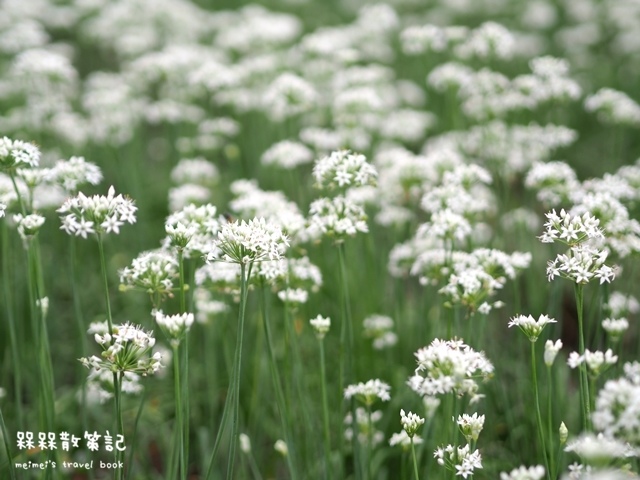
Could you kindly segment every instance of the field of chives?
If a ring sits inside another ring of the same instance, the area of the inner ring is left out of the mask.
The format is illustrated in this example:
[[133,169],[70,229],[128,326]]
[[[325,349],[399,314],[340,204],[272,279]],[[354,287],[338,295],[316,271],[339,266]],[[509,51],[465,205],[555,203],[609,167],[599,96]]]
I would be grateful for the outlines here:
[[640,250],[640,3],[636,0],[542,0],[368,1],[270,0],[262,3],[159,0],[0,0],[0,479],[383,479],[618,480],[640,478],[640,346],[637,257]]

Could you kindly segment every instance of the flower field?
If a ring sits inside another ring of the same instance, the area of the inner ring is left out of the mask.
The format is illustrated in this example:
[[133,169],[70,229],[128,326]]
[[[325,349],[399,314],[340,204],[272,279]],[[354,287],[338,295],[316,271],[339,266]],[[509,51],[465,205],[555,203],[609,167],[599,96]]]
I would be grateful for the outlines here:
[[277,0],[261,3],[194,0],[3,0],[0,21],[0,479],[293,479],[380,479],[619,480],[640,478],[640,331],[637,324],[640,239],[640,3],[636,0],[457,0],[453,1]]

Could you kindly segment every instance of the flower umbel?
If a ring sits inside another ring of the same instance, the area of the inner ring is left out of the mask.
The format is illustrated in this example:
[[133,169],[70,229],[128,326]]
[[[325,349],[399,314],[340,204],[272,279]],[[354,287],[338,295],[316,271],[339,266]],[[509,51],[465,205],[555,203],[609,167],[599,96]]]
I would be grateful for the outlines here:
[[530,315],[528,316],[520,315],[512,318],[508,325],[509,327],[516,326],[522,330],[531,342],[536,342],[539,336],[546,325],[550,323],[557,323],[556,320],[551,318],[546,315],[540,315],[537,321]]
[[[278,260],[282,258],[289,244],[287,237],[278,226],[262,218],[246,221],[236,221],[222,226],[215,244],[220,251],[224,261],[241,264],[248,264],[265,260]],[[206,257],[209,262],[216,260],[216,256],[211,253]]]
[[111,333],[106,332],[102,334],[96,332],[94,336],[96,342],[104,349],[100,358],[96,356],[80,359],[81,363],[88,368],[92,368],[96,370],[107,370],[113,372],[130,372],[139,374],[144,376],[155,373],[164,366],[160,363],[161,357],[159,351],[151,355],[151,350],[155,343],[155,339],[151,332],[146,332],[139,326],[128,323],[120,325],[114,325]]

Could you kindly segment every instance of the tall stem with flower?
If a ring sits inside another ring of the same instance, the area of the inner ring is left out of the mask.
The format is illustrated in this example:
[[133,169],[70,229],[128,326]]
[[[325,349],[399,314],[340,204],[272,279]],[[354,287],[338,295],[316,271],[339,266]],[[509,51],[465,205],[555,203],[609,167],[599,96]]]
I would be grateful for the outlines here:
[[[564,210],[558,214],[555,210],[546,214],[547,220],[543,234],[539,238],[544,243],[553,243],[557,241],[568,246],[569,250],[564,254],[560,254],[552,261],[548,261],[547,274],[549,282],[557,276],[573,281],[578,320],[579,338],[579,354],[583,355],[585,351],[585,339],[583,315],[583,308],[584,286],[593,279],[599,279],[601,285],[606,282],[611,282],[615,277],[614,269],[605,264],[608,254],[607,250],[601,250],[592,246],[592,241],[604,239],[604,234],[599,225],[600,221],[588,212],[578,215],[572,215]],[[585,366],[580,365],[580,393],[582,413],[583,430],[590,430],[589,386]]]
[[[245,315],[248,292],[248,283],[254,264],[266,260],[278,260],[282,258],[289,244],[287,237],[277,225],[268,222],[263,218],[248,221],[238,221],[227,223],[222,226],[211,251],[207,256],[207,261],[224,261],[238,264],[240,268],[240,301],[238,330],[232,377],[230,387],[231,391],[226,400],[219,434],[208,466],[207,479],[211,473],[213,464],[219,441],[220,433],[225,425],[228,415],[232,415],[231,436],[227,468],[227,478],[233,478],[236,448],[239,441],[239,416],[240,384]],[[231,405],[231,413],[229,413],[228,405]]]

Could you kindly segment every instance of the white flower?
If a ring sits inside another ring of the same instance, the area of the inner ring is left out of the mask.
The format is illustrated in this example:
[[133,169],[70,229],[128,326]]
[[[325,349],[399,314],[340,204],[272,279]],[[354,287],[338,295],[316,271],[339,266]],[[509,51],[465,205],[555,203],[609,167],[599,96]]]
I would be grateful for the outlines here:
[[390,397],[389,392],[391,388],[389,385],[377,379],[373,379],[363,383],[353,384],[346,387],[344,391],[344,395],[347,400],[355,397],[366,405],[372,405],[377,398],[383,401],[389,401]]
[[88,197],[81,192],[76,196],[68,199],[57,211],[62,214],[62,229],[69,234],[87,238],[87,235],[95,233],[99,235],[112,232],[119,233],[119,227],[125,223],[133,224],[136,220],[135,213],[137,209],[132,200],[120,194],[116,196],[113,185],[109,190],[107,196],[96,195]]
[[171,247],[182,249],[185,258],[192,258],[206,255],[215,250],[214,243],[219,230],[220,224],[215,206],[208,204],[200,206],[189,204],[182,209],[171,214],[165,221],[165,229],[167,236],[163,241],[163,247],[167,249]]
[[616,319],[612,318],[607,318],[602,321],[602,326],[604,330],[608,333],[613,341],[617,341],[620,337],[629,327],[629,321],[625,318],[620,318]]
[[608,88],[603,88],[586,99],[584,105],[587,111],[596,113],[600,121],[607,124],[613,124],[640,125],[640,105],[623,92]]
[[239,437],[240,447],[241,451],[246,454],[249,454],[251,451],[251,443],[250,439],[247,434],[241,433],[240,433]]
[[372,165],[368,163],[364,155],[352,152],[348,150],[333,151],[329,156],[317,160],[313,169],[313,174],[317,187],[325,189],[344,189],[354,187],[359,187],[369,185],[375,185],[377,176],[377,171]]
[[477,412],[472,415],[465,414],[458,416],[457,423],[459,426],[462,433],[468,442],[474,441],[474,442],[478,440],[479,435],[482,431],[485,419],[485,416],[483,415],[478,416]]
[[[289,244],[287,237],[278,226],[268,222],[263,218],[248,221],[237,221],[223,224],[214,243],[216,248],[221,252],[221,257],[224,261],[241,264],[247,264],[269,260],[277,260],[282,258]],[[206,257],[209,262],[216,260],[216,255],[211,253]]]
[[435,339],[430,345],[419,350],[415,354],[418,365],[413,376],[407,382],[410,388],[421,396],[434,396],[454,392],[460,396],[468,393],[474,399],[478,396],[477,391],[479,387],[477,383],[478,379],[488,379],[495,369],[482,352],[477,352],[459,340],[445,340]]
[[268,150],[264,152],[261,158],[261,162],[265,165],[272,165],[286,169],[293,169],[297,166],[313,162],[313,154],[310,149],[300,143],[288,140],[283,140],[271,146]]
[[425,423],[425,419],[414,413],[410,412],[407,415],[402,408],[400,412],[401,418],[401,423],[404,430],[411,439],[416,433],[419,427]]
[[23,241],[27,241],[37,234],[39,230],[45,222],[45,218],[38,214],[33,213],[28,215],[16,214],[12,217],[17,227],[18,232]]
[[368,233],[367,216],[363,208],[359,205],[341,196],[331,198],[321,198],[314,201],[310,204],[309,219],[309,223],[307,231],[310,238],[317,238],[322,235],[326,235],[341,240],[349,236],[354,236],[359,232]]
[[607,381],[604,386],[598,393],[595,403],[595,409],[593,413],[593,425],[596,430],[602,432],[605,436],[619,439],[628,442],[636,448],[640,447],[640,363],[634,362],[624,364],[625,375],[617,379]]
[[562,342],[559,338],[555,343],[551,340],[547,340],[545,344],[544,357],[544,361],[547,366],[551,367],[559,351],[563,346]]
[[106,370],[112,372],[131,372],[140,374],[144,376],[155,373],[164,366],[160,363],[161,357],[159,352],[151,354],[151,349],[156,344],[152,332],[146,332],[139,326],[128,323],[114,326],[109,334],[104,328],[105,334],[95,333],[95,341],[103,348],[102,358],[94,356],[80,359],[81,363],[88,368],[98,370]]
[[186,313],[171,315],[166,315],[160,310],[154,312],[154,315],[156,322],[161,328],[170,341],[173,346],[177,346],[190,329],[194,321],[194,315],[191,313]]
[[323,317],[319,314],[317,317],[312,319],[309,321],[315,332],[318,339],[322,340],[330,328],[331,323],[331,319],[328,317]]
[[564,450],[567,452],[574,452],[584,460],[590,463],[600,463],[609,461],[618,458],[625,458],[631,453],[627,444],[613,438],[608,438],[601,433],[597,435],[590,433],[586,433],[568,443]]
[[540,315],[537,321],[530,315],[528,316],[520,315],[512,318],[508,325],[509,327],[516,326],[522,330],[531,342],[536,342],[538,338],[545,326],[550,323],[557,323],[556,320],[551,318],[546,315]]
[[571,353],[568,359],[568,366],[573,369],[584,363],[588,366],[589,372],[592,376],[596,377],[606,370],[609,367],[617,362],[618,358],[610,348],[605,352],[597,351],[591,352],[590,350],[586,349],[583,355],[579,355],[576,351]]
[[81,184],[88,183],[95,186],[102,181],[103,176],[99,167],[92,163],[85,161],[84,157],[72,156],[68,161],[61,160],[57,162],[50,172],[50,176],[51,180],[60,185],[67,192],[75,193]]
[[40,150],[33,144],[17,140],[12,140],[7,137],[0,138],[0,171],[12,172],[18,167],[28,167],[33,168],[38,167],[40,158]]
[[542,480],[545,475],[545,470],[543,466],[539,465],[529,467],[521,466],[518,468],[514,469],[509,473],[504,472],[500,473],[500,480]]
[[473,475],[475,469],[482,469],[481,456],[479,450],[471,452],[469,444],[462,447],[455,447],[451,445],[439,448],[434,451],[434,458],[436,458],[438,464],[453,472],[455,472],[456,476],[461,476],[466,479],[468,477]]
[[288,449],[287,445],[282,439],[278,439],[275,443],[274,445],[274,449],[283,456],[287,457],[288,453]]
[[422,438],[414,436],[410,437],[405,430],[399,432],[392,435],[389,441],[389,446],[394,446],[399,445],[406,449],[410,448],[412,441],[414,445],[418,445],[424,442]]
[[394,345],[397,343],[397,335],[392,331],[394,324],[393,320],[390,317],[382,315],[371,315],[363,320],[364,335],[367,337],[373,338],[373,345],[374,349],[381,350]]

